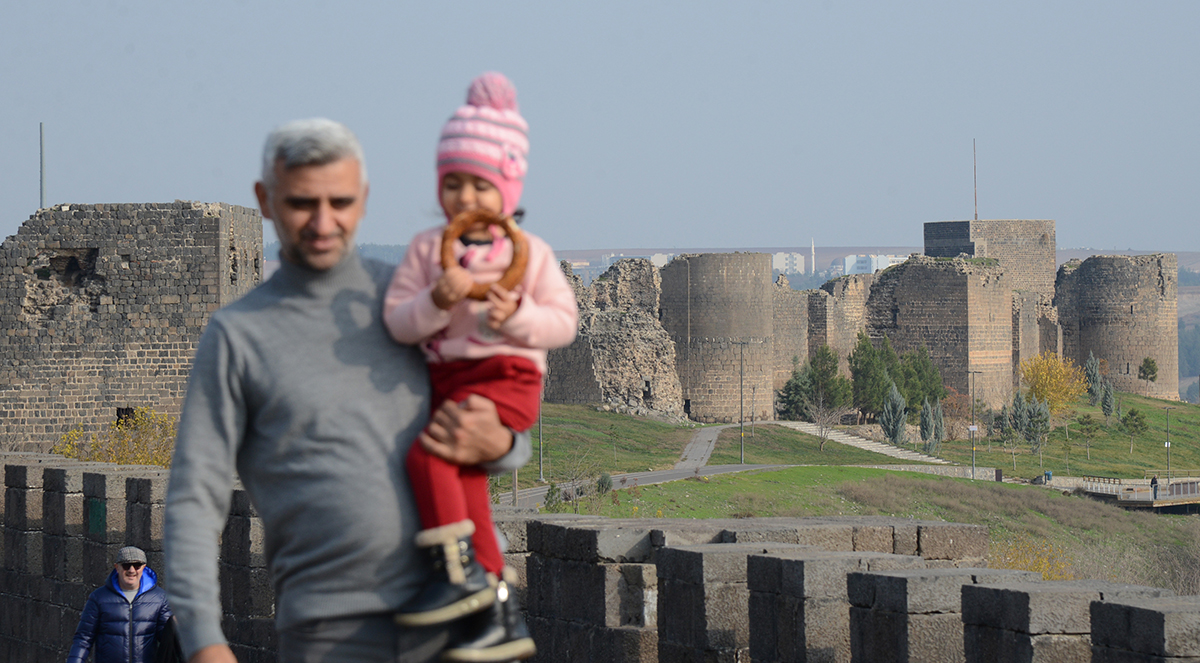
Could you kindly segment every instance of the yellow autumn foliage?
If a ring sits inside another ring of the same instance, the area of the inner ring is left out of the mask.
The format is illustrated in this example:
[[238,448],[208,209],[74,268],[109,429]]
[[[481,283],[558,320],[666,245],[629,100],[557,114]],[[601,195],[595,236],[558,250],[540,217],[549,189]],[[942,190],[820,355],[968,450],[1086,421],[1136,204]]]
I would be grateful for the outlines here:
[[1066,550],[1047,541],[1034,538],[1028,535],[1020,535],[998,543],[993,542],[989,551],[988,567],[1039,572],[1045,581],[1066,580],[1074,579],[1072,558]]
[[170,468],[176,433],[177,420],[170,415],[159,413],[148,407],[139,407],[134,409],[132,416],[117,420],[95,433],[88,433],[81,427],[75,427],[62,436],[50,452],[83,461],[102,462],[131,465],[156,465]]
[[1056,414],[1062,411],[1081,397],[1086,391],[1086,381],[1083,369],[1076,365],[1068,358],[1062,358],[1050,350],[1021,362],[1019,368],[1022,383],[1026,384],[1028,397],[1037,399],[1047,402],[1051,413]]

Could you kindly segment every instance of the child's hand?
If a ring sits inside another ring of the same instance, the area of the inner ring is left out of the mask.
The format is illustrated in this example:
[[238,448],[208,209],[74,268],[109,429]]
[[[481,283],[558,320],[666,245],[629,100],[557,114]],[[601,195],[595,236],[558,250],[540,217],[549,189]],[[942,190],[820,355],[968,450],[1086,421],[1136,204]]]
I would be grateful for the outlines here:
[[447,269],[437,281],[431,292],[432,301],[439,309],[448,310],[465,298],[475,283],[470,274],[463,268],[456,265]]
[[490,304],[487,321],[488,328],[497,332],[503,324],[518,308],[520,301],[520,297],[517,293],[508,290],[497,284],[492,284],[486,296]]

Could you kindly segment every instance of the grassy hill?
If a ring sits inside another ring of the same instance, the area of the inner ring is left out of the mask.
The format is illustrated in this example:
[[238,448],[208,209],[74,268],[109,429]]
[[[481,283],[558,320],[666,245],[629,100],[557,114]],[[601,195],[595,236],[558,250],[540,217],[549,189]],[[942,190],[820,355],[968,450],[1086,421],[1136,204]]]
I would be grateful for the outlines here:
[[[1039,570],[1047,579],[1097,578],[1170,587],[1183,594],[1200,594],[1200,518],[1131,512],[1083,497],[1041,487],[1012,485],[843,466],[896,463],[893,459],[829,442],[821,453],[817,438],[779,427],[760,424],[746,430],[746,463],[784,463],[804,466],[623,489],[579,503],[579,510],[613,517],[748,517],[859,514],[934,519],[987,525],[990,535],[990,566]],[[1122,409],[1136,407],[1148,417],[1149,431],[1133,439],[1134,453],[1129,452],[1130,437],[1114,426],[1103,428],[1086,444],[1073,423],[1068,446],[1060,421],[1040,459],[1025,446],[1004,450],[996,440],[988,452],[986,438],[977,443],[977,465],[1001,467],[1011,476],[1015,455],[1018,476],[1035,477],[1047,468],[1059,476],[1097,475],[1141,478],[1146,470],[1166,470],[1166,405],[1171,409],[1172,470],[1200,469],[1200,407],[1122,394]],[[590,471],[615,473],[673,466],[695,427],[652,422],[583,407],[546,405],[544,432],[547,480],[562,480],[573,469],[591,463]],[[710,464],[737,463],[741,437],[736,427],[722,432]],[[969,465],[971,450],[967,440],[944,441],[940,456]],[[537,478],[538,429],[534,430],[535,459],[522,472],[522,486]],[[1103,423],[1100,411],[1081,402],[1069,418],[1089,413]]]

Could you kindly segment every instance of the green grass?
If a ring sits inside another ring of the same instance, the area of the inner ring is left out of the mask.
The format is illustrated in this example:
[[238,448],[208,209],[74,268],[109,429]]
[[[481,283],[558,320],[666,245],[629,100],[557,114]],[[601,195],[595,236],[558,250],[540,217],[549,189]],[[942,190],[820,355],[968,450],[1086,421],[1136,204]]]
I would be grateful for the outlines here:
[[[830,441],[825,444],[824,452],[820,450],[820,438],[788,428],[769,424],[757,424],[752,427],[747,425],[744,431],[745,463],[750,464],[838,465],[903,464],[914,464],[883,455]],[[741,463],[742,431],[735,427],[721,431],[708,464],[712,465],[735,464]]]
[[[1069,417],[1056,416],[1056,425],[1043,449],[1041,458],[1026,444],[1017,445],[1015,456],[1016,470],[1013,465],[1013,454],[996,439],[986,439],[979,439],[976,445],[976,465],[1002,468],[1007,475],[1029,478],[1039,476],[1046,470],[1054,471],[1055,476],[1098,476],[1142,478],[1146,471],[1165,470],[1167,466],[1166,431],[1166,412],[1162,407],[1170,405],[1171,449],[1171,469],[1176,473],[1185,470],[1200,470],[1200,406],[1120,393],[1123,411],[1135,407],[1146,416],[1148,432],[1134,437],[1131,455],[1129,435],[1121,431],[1114,419],[1109,427],[1102,426],[1091,440],[1090,454],[1075,422],[1077,415],[1089,414],[1103,425],[1104,417],[1100,409],[1081,401],[1069,410]],[[971,446],[968,440],[943,441],[939,455],[958,464],[970,465]],[[1071,422],[1069,447],[1061,422],[1065,418]]]

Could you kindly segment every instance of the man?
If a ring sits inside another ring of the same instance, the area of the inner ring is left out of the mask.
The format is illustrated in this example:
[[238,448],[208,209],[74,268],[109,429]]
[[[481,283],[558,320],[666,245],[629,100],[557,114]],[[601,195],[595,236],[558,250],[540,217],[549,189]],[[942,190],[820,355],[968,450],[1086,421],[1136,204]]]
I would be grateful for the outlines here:
[[108,581],[89,596],[81,615],[67,663],[84,663],[94,647],[96,663],[152,663],[155,659],[159,635],[172,615],[165,592],[158,586],[155,572],[146,566],[146,555],[140,548],[130,546],[120,549]]
[[393,268],[358,257],[352,237],[366,211],[368,183],[361,147],[348,128],[328,120],[304,120],[281,126],[267,138],[261,180],[254,188],[264,217],[273,221],[281,246],[281,268],[267,281],[235,303],[215,313],[199,343],[182,412],[167,501],[166,534],[168,583],[184,652],[192,663],[234,662],[220,628],[216,545],[229,505],[235,470],[264,522],[266,547],[275,589],[280,658],[285,661],[431,661],[456,634],[449,628],[398,631],[391,614],[417,592],[427,573],[411,542],[420,525],[404,470],[403,456],[414,439],[435,455],[462,464],[484,464],[494,470],[512,470],[531,456],[528,433],[516,434],[501,425],[492,402],[480,397],[443,405],[429,418],[428,376],[419,350],[392,343],[382,323],[382,298]]

